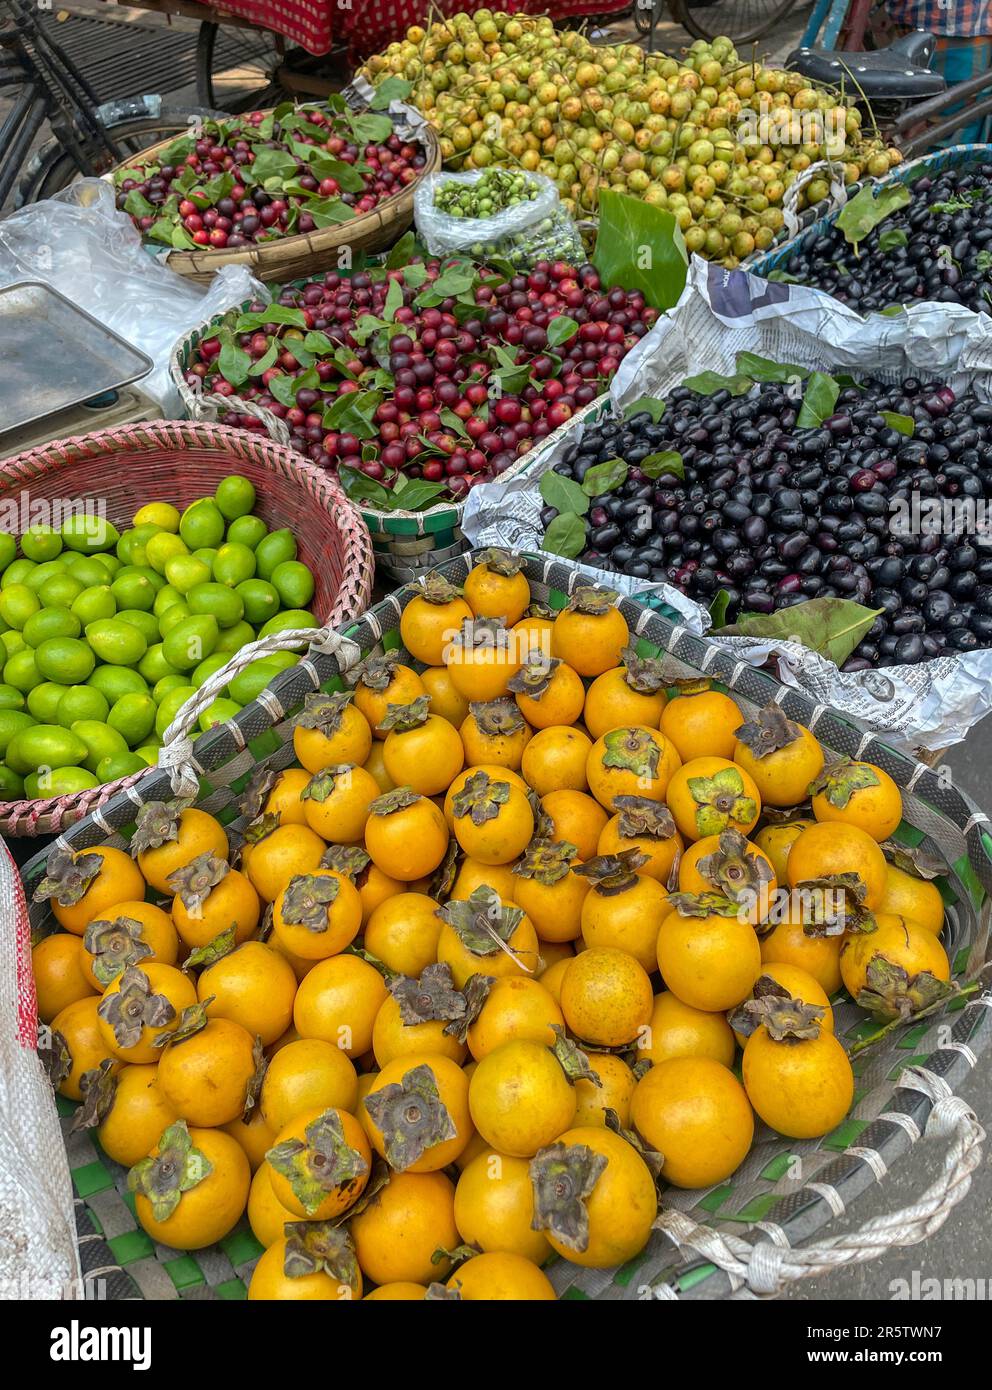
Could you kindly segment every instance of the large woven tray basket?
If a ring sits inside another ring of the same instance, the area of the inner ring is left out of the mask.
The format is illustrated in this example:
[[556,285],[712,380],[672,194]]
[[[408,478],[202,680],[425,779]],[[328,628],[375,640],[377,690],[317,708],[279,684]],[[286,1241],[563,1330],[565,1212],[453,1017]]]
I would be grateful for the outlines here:
[[[666,1221],[695,1227],[698,1248],[729,1249],[727,1241],[772,1242],[781,1249],[822,1240],[831,1221],[875,1185],[919,1137],[942,1092],[956,1088],[992,1037],[992,1002],[986,994],[954,1001],[941,1013],[896,1028],[852,1059],[858,1085],[849,1118],[823,1140],[790,1141],[759,1125],[751,1154],[736,1174],[718,1189],[683,1191],[667,1188],[660,1199]],[[885,768],[902,788],[905,817],[897,839],[935,855],[948,865],[940,883],[948,903],[945,939],[956,980],[976,977],[985,958],[992,888],[992,840],[988,818],[939,775],[780,683],[764,671],[738,663],[717,647],[674,626],[663,616],[627,598],[618,602],[642,654],[666,657],[673,679],[700,672],[723,684],[747,712],[776,700],[788,716],[813,729],[827,751],[866,758]],[[244,1223],[216,1247],[188,1254],[157,1247],[135,1225],[122,1169],[103,1157],[89,1131],[67,1135],[83,1249],[88,1267],[99,1267],[110,1297],[242,1298],[260,1247]],[[196,742],[194,756],[200,770],[200,804],[224,821],[235,843],[242,823],[236,801],[250,774],[260,764],[280,769],[293,761],[293,717],[312,690],[343,687],[342,672],[371,652],[399,647],[398,622],[410,590],[397,592],[341,632],[353,645],[344,644],[336,656],[313,655],[277,678],[264,697],[237,716],[237,730],[221,726]],[[547,1268],[554,1285],[564,1298],[727,1298],[745,1282],[684,1242],[659,1230],[640,1257],[621,1270],[588,1271],[559,1259]],[[77,849],[107,841],[126,845],[137,804],[170,795],[169,779],[164,772],[120,793],[94,816],[74,826],[60,841]],[[537,557],[526,557],[525,570],[534,598],[559,608],[582,579],[571,566]],[[836,1032],[849,1049],[879,1028],[846,997],[835,1004]],[[47,853],[35,857],[22,871],[29,892],[43,874]],[[452,582],[462,582],[472,562],[466,555],[442,568]],[[47,905],[30,909],[36,933],[51,924]],[[973,1167],[980,1139],[964,1145]],[[58,1102],[66,1122],[74,1107]]]

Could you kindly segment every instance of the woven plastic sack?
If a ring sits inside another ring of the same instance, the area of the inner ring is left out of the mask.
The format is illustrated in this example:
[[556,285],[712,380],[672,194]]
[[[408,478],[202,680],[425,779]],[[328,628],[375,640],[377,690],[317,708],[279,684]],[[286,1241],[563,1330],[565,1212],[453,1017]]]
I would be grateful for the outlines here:
[[578,229],[561,203],[557,188],[551,180],[540,174],[518,172],[539,190],[537,196],[489,218],[461,218],[439,211],[435,205],[436,192],[443,184],[475,185],[487,171],[472,170],[460,173],[439,172],[420,181],[415,198],[415,221],[418,235],[432,255],[466,253],[476,258],[498,257],[521,269],[527,269],[541,259],[563,260],[573,263],[584,259],[583,245]]

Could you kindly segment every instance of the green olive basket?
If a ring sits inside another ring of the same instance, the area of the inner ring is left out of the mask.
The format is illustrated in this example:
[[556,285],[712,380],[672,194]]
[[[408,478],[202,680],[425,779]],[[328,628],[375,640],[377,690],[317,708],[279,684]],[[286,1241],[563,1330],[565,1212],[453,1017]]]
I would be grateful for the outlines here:
[[[948,1143],[947,1176],[939,1193],[925,1193],[913,1212],[944,1213],[967,1192],[970,1172],[980,1159],[982,1133],[973,1115],[952,1095],[992,1038],[992,997],[981,990],[992,899],[992,839],[988,817],[939,775],[761,670],[748,666],[633,599],[617,599],[639,653],[662,658],[672,680],[702,674],[730,692],[748,714],[774,700],[789,717],[813,730],[829,754],[866,758],[885,769],[901,788],[905,818],[893,837],[900,845],[945,865],[937,881],[948,911],[943,936],[956,982],[968,989],[930,1015],[885,1028],[841,994],[834,1001],[836,1034],[851,1053],[857,1088],[849,1114],[833,1132],[810,1142],[789,1140],[759,1124],[750,1156],[726,1182],[707,1190],[661,1189],[658,1226],[644,1251],[623,1268],[591,1271],[557,1257],[546,1268],[560,1296],[567,1299],[711,1299],[777,1291],[793,1261],[806,1273],[822,1272],[823,1249],[837,1239],[845,1243],[831,1263],[867,1258],[889,1245],[914,1242],[941,1223],[936,1219],[906,1236],[906,1212],[895,1236],[881,1216],[850,1237],[831,1238],[828,1226],[869,1191],[878,1196],[857,1206],[859,1219],[881,1209],[884,1197],[875,1185],[924,1132]],[[72,1104],[59,1099],[75,1193],[83,1268],[113,1297],[242,1299],[261,1248],[244,1220],[217,1246],[191,1253],[158,1246],[137,1226],[124,1170],[102,1154],[92,1130],[71,1131]],[[221,819],[236,847],[244,822],[238,802],[251,774],[260,766],[278,770],[294,763],[292,728],[307,694],[344,688],[346,672],[368,654],[401,648],[398,621],[414,590],[403,588],[342,629],[336,657],[313,652],[278,677],[257,702],[196,741],[192,754],[200,785],[198,804]],[[158,770],[64,833],[57,844],[79,849],[107,842],[127,846],[139,804],[172,795],[168,773]],[[574,568],[546,557],[523,558],[533,597],[559,610],[584,579]],[[48,850],[31,860],[22,871],[28,898],[45,871]],[[54,925],[47,904],[31,905],[33,934],[43,934]],[[472,564],[466,554],[442,568],[446,578],[460,584]]]

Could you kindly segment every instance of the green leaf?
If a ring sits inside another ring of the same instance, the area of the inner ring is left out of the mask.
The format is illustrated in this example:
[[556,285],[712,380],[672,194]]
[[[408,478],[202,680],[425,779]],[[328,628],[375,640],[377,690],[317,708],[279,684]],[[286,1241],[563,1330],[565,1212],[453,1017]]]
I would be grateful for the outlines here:
[[796,423],[797,428],[818,428],[826,418],[833,414],[840,391],[840,385],[832,376],[819,372],[814,372],[810,375]]
[[406,286],[413,290],[419,289],[426,281],[428,272],[426,266],[420,262],[413,262],[403,267],[403,279]]
[[358,502],[365,501],[382,510],[390,510],[392,505],[392,492],[381,483],[368,477],[359,470],[341,463],[338,468],[338,477],[343,489],[350,500]]
[[323,332],[318,330],[308,330],[302,341],[305,349],[310,352],[321,356],[334,354],[335,346],[331,339]]
[[573,513],[581,516],[586,514],[590,505],[589,498],[580,485],[573,480],[551,470],[542,475],[539,486],[541,497],[547,505],[553,507],[560,513]]
[[844,234],[848,243],[857,247],[875,227],[894,212],[908,204],[912,198],[909,188],[900,183],[894,183],[878,189],[872,184],[866,185],[857,195],[846,203],[837,216],[836,224]]
[[244,349],[237,345],[227,341],[221,348],[218,361],[221,374],[231,385],[238,387],[247,381],[252,363],[252,359]]
[[397,310],[402,307],[404,302],[402,286],[394,279],[389,283],[383,311],[383,317],[389,323],[393,322]]
[[546,328],[548,346],[552,349],[565,343],[578,331],[579,325],[575,320],[567,316],[560,315],[553,318]]
[[725,376],[712,371],[705,371],[682,381],[683,386],[701,395],[712,395],[721,390],[727,390],[734,396],[746,394],[753,386],[751,378],[740,374]]
[[247,312],[239,315],[235,325],[235,331],[239,333],[255,331],[270,323],[306,328],[306,319],[301,309],[276,303],[271,303],[263,310],[256,312]]
[[270,379],[267,389],[272,396],[281,404],[289,408],[295,406],[295,399],[296,379],[281,373]]
[[282,350],[288,351],[294,357],[298,364],[306,368],[312,367],[315,359],[313,353],[306,348],[304,340],[288,337],[284,337],[281,341]]
[[363,177],[354,166],[333,157],[324,150],[305,146],[312,152],[307,156],[312,175],[317,179],[334,178],[343,192],[361,192],[365,186]]
[[411,83],[397,76],[390,76],[379,85],[370,103],[370,109],[374,111],[381,111],[386,109],[392,101],[404,101],[411,93],[413,88]]
[[443,408],[439,413],[439,417],[442,423],[447,429],[451,430],[464,439],[468,439],[468,435],[463,421],[451,409]]
[[881,232],[878,239],[878,250],[884,254],[895,248],[908,246],[908,238],[906,232],[899,228],[888,228]]
[[726,590],[721,588],[713,597],[709,609],[714,632],[724,627],[730,598]]
[[815,598],[768,615],[742,614],[734,625],[724,629],[723,635],[738,635],[798,642],[810,649],[830,658],[838,666],[842,665],[856,648],[882,610],[871,610],[851,600],[832,598]]
[[353,132],[356,143],[379,143],[389,138],[393,130],[393,123],[389,115],[367,112],[350,118],[349,123]]
[[992,251],[982,250],[977,253],[976,260],[976,267],[980,273],[986,274],[992,269]]
[[648,456],[638,465],[647,477],[653,480],[664,474],[671,474],[683,480],[685,475],[684,464],[681,454],[677,451],[662,451]]
[[880,315],[888,317],[894,317],[899,315],[905,313],[905,306],[898,304],[892,304],[880,311]]
[[311,199],[307,204],[305,209],[311,216],[318,229],[341,224],[351,219],[356,215],[353,209],[336,196],[322,199]]
[[908,437],[912,437],[915,432],[915,422],[914,417],[894,412],[882,411],[882,416],[889,427]]
[[630,290],[642,290],[648,305],[663,310],[673,307],[681,295],[686,281],[688,255],[682,233],[672,213],[627,195],[604,188],[599,194],[599,226],[595,251],[592,260],[604,284]]
[[419,251],[416,235],[413,231],[407,231],[395,244],[387,255],[385,262],[385,269],[405,269],[408,263]]
[[573,512],[560,514],[551,521],[540,544],[545,551],[567,558],[576,558],[586,549],[586,526],[583,520]]
[[581,485],[584,493],[590,498],[613,491],[624,483],[628,474],[628,466],[623,459],[613,458],[591,466],[586,472]]
[[279,343],[274,339],[264,354],[253,363],[249,369],[249,376],[259,376],[275,364],[280,350]]
[[335,399],[324,413],[323,424],[326,429],[331,429],[355,434],[359,439],[375,437],[378,432],[373,420],[375,412],[384,397],[381,391],[350,392]]
[[666,405],[664,401],[649,397],[643,397],[624,407],[623,418],[625,419],[636,413],[647,413],[655,423],[665,414]]
[[795,276],[786,271],[779,269],[773,269],[766,277],[770,282],[792,284],[801,284],[802,282]]
[[[446,485],[440,482],[430,482],[415,479],[406,481],[406,485],[401,489],[393,489],[391,510],[421,511],[434,504],[447,490]],[[401,474],[397,476],[397,482],[405,476]]]
[[158,209],[145,198],[137,189],[133,189],[127,195],[124,202],[124,208],[132,217],[153,216],[158,216]]
[[186,230],[180,225],[171,225],[171,229],[170,242],[174,249],[188,250],[197,248],[197,244]]
[[253,162],[240,166],[242,176],[256,183],[264,184],[268,179],[279,179],[281,184],[298,173],[298,160],[290,153],[276,149],[264,147],[257,150]]
[[736,364],[737,375],[746,376],[754,382],[769,382],[785,384],[796,379],[805,379],[810,373],[810,369],[792,364],[783,364],[747,351],[742,351],[737,355]]

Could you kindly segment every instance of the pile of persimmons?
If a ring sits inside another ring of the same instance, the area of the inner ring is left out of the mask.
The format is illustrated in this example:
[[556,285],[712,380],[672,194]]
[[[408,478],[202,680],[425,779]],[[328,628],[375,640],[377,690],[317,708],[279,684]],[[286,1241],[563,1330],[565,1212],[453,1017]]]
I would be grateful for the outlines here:
[[366,1298],[553,1299],[544,1266],[554,1255],[593,1268],[622,1265],[646,1246],[666,1184],[697,1189],[726,1181],[750,1153],[756,1117],[790,1139],[822,1136],[841,1123],[853,1100],[852,1065],[834,1033],[831,1000],[842,988],[884,1020],[909,1016],[951,989],[937,886],[896,863],[890,839],[903,815],[898,787],[877,765],[827,759],[815,737],[773,705],[748,715],[708,682],[673,684],[658,661],[638,654],[614,593],[581,587],[557,614],[535,603],[516,557],[484,551],[460,591],[433,575],[408,600],[398,632],[403,647],[366,659],[342,690],[310,696],[293,730],[297,766],[258,770],[243,794],[244,829],[235,848],[219,820],[189,804],[153,802],[140,809],[130,847],[54,851],[36,897],[48,901],[59,929],[34,946],[35,979],[53,1079],[110,1158],[128,1167],[139,1222],[157,1242],[197,1250],[224,1237],[245,1214],[264,1250],[250,1279],[249,1298],[322,1300]]

